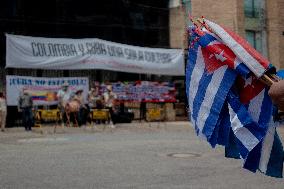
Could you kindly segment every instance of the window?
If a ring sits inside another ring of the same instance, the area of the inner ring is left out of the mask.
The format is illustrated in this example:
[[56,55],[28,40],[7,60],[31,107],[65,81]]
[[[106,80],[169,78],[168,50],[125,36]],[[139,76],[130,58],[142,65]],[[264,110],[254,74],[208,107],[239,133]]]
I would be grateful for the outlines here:
[[260,4],[260,0],[244,0],[244,9],[245,15],[246,17],[250,17],[255,18],[259,16]]
[[142,13],[138,12],[130,12],[130,17],[132,21],[133,26],[136,30],[137,29],[143,30],[144,28],[144,18]]
[[262,51],[262,42],[261,33],[256,31],[247,30],[246,33],[246,39],[251,45],[253,47],[258,51],[261,53]]

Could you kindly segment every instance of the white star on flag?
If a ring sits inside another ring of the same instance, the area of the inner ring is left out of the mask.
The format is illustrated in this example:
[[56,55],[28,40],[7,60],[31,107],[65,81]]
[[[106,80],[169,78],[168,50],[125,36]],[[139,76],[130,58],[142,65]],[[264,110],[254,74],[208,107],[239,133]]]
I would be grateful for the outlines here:
[[252,85],[252,83],[253,79],[251,75],[249,78],[245,80],[245,84],[244,88],[249,85],[253,88],[255,87]]
[[224,62],[227,58],[223,56],[224,52],[224,49],[223,52],[222,50],[220,54],[215,54],[216,59],[222,61],[220,62]]

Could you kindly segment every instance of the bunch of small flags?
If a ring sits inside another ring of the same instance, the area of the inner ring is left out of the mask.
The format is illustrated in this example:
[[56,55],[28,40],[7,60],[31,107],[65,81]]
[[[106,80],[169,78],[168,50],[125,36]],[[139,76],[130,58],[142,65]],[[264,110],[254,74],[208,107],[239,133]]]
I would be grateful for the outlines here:
[[186,89],[191,120],[197,135],[209,142],[212,147],[219,145],[225,146],[225,157],[238,158],[243,159],[243,167],[253,172],[259,171],[267,175],[275,177],[282,177],[283,163],[283,147],[276,130],[278,123],[273,118],[273,105],[268,94],[268,88],[272,83],[279,79],[272,73],[276,70],[264,57],[253,48],[243,39],[233,32],[211,21],[202,18],[197,21],[193,21],[194,25],[188,28],[189,44],[189,55],[186,74]]

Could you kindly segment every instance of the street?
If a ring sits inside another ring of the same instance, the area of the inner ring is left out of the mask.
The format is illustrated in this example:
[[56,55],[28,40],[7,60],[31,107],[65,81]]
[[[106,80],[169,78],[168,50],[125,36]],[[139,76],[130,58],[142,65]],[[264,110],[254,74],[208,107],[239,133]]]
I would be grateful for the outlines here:
[[[230,159],[225,158],[223,146],[213,149],[205,142],[197,138],[189,122],[169,122],[165,123],[143,123],[121,124],[114,129],[107,127],[104,131],[101,126],[93,130],[89,128],[58,128],[56,135],[51,126],[40,128],[34,128],[32,132],[24,132],[22,128],[10,128],[5,132],[0,134],[0,189],[18,189],[22,188],[29,189],[54,188],[67,189],[71,188],[126,189],[143,189],[147,188],[160,189],[211,188],[256,188],[260,189],[275,188],[284,188],[282,179],[272,178],[259,173],[252,173],[242,168],[242,160]],[[283,139],[284,133],[284,127],[278,129]]]

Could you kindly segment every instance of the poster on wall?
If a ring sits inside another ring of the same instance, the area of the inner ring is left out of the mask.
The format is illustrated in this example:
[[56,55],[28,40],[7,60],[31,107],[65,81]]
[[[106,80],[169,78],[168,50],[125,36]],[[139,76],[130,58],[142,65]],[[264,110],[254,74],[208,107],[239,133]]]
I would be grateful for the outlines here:
[[128,101],[141,102],[176,102],[176,91],[175,87],[173,83],[167,82],[161,82],[141,81],[137,81],[135,82],[122,82],[112,83],[113,91],[117,96],[118,100]]
[[19,97],[23,90],[26,89],[32,96],[33,101],[35,105],[56,105],[58,102],[57,93],[61,88],[64,83],[68,82],[69,86],[70,93],[74,93],[81,88],[83,90],[83,94],[86,100],[89,88],[89,79],[86,77],[64,77],[56,78],[34,77],[24,76],[6,75],[6,86],[7,106],[17,106]]

